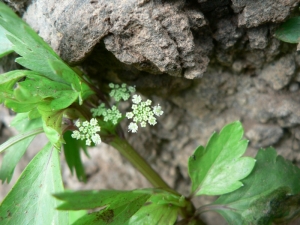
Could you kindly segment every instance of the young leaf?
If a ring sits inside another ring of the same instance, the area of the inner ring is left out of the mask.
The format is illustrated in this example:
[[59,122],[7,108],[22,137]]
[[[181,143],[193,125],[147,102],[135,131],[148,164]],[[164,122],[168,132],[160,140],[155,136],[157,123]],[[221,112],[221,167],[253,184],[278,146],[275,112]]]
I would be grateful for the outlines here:
[[42,38],[40,37],[6,5],[0,2],[0,24],[8,34],[7,37],[12,44],[12,49],[22,56],[15,61],[26,68],[44,75],[51,80],[68,85],[74,89],[78,94],[80,103],[92,94],[94,93],[76,72],[63,62],[60,58]]
[[0,206],[0,223],[4,225],[16,224],[29,225],[39,225],[41,224],[46,225],[59,224],[64,225],[68,223],[68,214],[64,212],[60,212],[54,209],[58,206],[58,201],[51,196],[51,193],[61,191],[63,190],[62,180],[60,170],[59,155],[57,150],[53,148],[49,142],[33,159],[24,170],[16,184],[3,201]]
[[71,137],[72,132],[68,131],[64,133],[64,139],[66,143],[63,145],[65,157],[68,165],[72,174],[75,168],[76,175],[78,179],[78,180],[86,182],[86,176],[83,165],[82,164],[80,153],[80,149],[86,149],[86,147],[85,142],[81,140],[77,140]]
[[269,224],[274,220],[281,220],[285,222],[299,214],[299,201],[291,204],[288,202],[295,199],[299,199],[300,187],[299,176],[300,178],[300,169],[295,166],[290,162],[286,161],[283,157],[277,156],[276,151],[272,148],[267,148],[269,149],[259,151],[256,157],[257,161],[253,171],[249,176],[242,180],[245,186],[234,192],[221,196],[212,204],[211,209],[218,212],[226,219],[228,223],[233,225],[246,224]]
[[0,80],[0,103],[1,103],[8,99],[14,99],[13,94],[14,87],[17,81],[26,76],[26,73],[30,72],[28,71],[16,70],[14,71],[13,71],[6,73],[0,75],[1,79]]
[[300,17],[296,17],[288,20],[282,24],[280,26],[276,31],[275,33],[275,37],[285,42],[292,43],[299,43],[300,41]]
[[[0,178],[3,184],[7,179],[8,184],[9,183],[12,177],[15,168],[17,164],[27,149],[32,140],[36,137],[34,136],[29,136],[21,141],[17,142],[5,151],[5,154],[2,160],[2,163],[0,171]],[[27,132],[42,127],[42,123],[41,118],[33,119],[34,120],[29,120],[27,112],[23,114],[18,114],[14,119],[11,124],[12,125],[20,132]]]
[[42,122],[41,118],[38,118],[32,119],[29,117],[29,113],[18,113],[14,118],[10,124],[10,126],[14,127],[16,129],[20,132],[24,132],[35,129],[41,127],[42,127]]
[[1,42],[0,49],[0,58],[1,58],[6,55],[12,52],[13,52],[12,46],[11,42],[7,39],[5,30],[1,27],[0,28],[0,44]]
[[244,153],[247,147],[248,141],[241,139],[243,135],[243,129],[240,122],[234,122],[224,127],[219,134],[214,133],[211,137],[206,147],[205,148],[201,146],[197,148],[193,155],[189,159],[188,166],[189,172],[192,182],[192,195],[219,195],[231,192],[244,185],[239,181],[246,177],[252,170],[256,161],[249,157],[241,157]]
[[67,110],[51,111],[45,111],[39,110],[40,114],[41,113],[43,121],[43,128],[46,135],[50,142],[58,149],[60,149],[62,143],[64,143],[62,131],[63,131],[62,125],[63,127],[62,120],[64,113]]

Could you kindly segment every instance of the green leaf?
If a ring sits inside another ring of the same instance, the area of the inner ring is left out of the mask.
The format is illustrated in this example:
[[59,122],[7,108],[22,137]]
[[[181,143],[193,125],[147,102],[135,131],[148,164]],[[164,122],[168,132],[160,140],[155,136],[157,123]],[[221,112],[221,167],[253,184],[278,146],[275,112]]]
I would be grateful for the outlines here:
[[69,224],[73,224],[75,221],[84,216],[88,213],[87,210],[80,210],[76,211],[70,211],[68,212],[69,216]]
[[[15,168],[17,164],[27,149],[32,140],[36,137],[34,135],[26,138],[16,143],[10,147],[6,149],[5,154],[2,160],[2,163],[0,171],[0,178],[3,184],[7,179],[8,184],[9,183],[12,177]],[[12,122],[11,125],[13,125],[18,131],[23,132],[27,132],[42,127],[42,123],[41,118],[31,120],[30,121],[27,113],[23,113],[25,114],[17,114],[17,115]]]
[[299,43],[300,41],[300,17],[296,17],[288,20],[282,24],[280,26],[276,31],[275,33],[275,37],[285,42],[292,43]]
[[40,114],[41,113],[43,121],[43,128],[46,135],[50,142],[58,149],[60,149],[62,143],[65,143],[63,137],[63,127],[62,120],[64,113],[67,110],[51,111],[45,111],[39,110]]
[[0,58],[1,58],[6,55],[12,52],[13,52],[12,46],[11,42],[7,39],[5,30],[1,27],[0,28],[0,44],[1,42],[0,49]]
[[94,93],[85,82],[77,73],[60,59],[60,58],[42,38],[37,35],[33,29],[32,29],[23,21],[7,6],[3,3],[0,2],[0,24],[8,34],[7,37],[12,44],[12,49],[22,56],[15,61],[21,65],[31,70],[39,73],[53,81],[67,85],[76,92],[78,92],[77,96],[79,96],[79,103],[80,103]]
[[0,206],[0,225],[13,225],[17,224],[28,225],[50,225],[54,224],[59,225],[64,225],[68,223],[68,214],[64,212],[60,212],[54,209],[59,203],[56,199],[51,196],[51,193],[62,191],[63,187],[60,170],[59,155],[57,150],[52,147],[49,142],[33,159],[24,170],[16,184],[3,201]]
[[130,225],[139,224],[159,224],[163,225],[172,224],[176,221],[178,209],[186,205],[186,201],[184,197],[178,196],[160,189],[139,189],[141,190],[125,191],[108,190],[96,191],[88,191],[66,192],[53,195],[65,202],[57,208],[65,211],[66,210],[95,209],[99,207],[105,208],[100,211],[84,216],[74,223],[74,225],[88,224],[91,225],[95,224],[99,225],[118,224]]
[[245,153],[248,142],[247,140],[241,140],[243,133],[243,129],[240,122],[235,122],[225,126],[219,134],[214,133],[208,142],[206,147],[199,146],[194,153],[189,159],[188,166],[189,172],[192,182],[192,195],[219,195],[231,192],[243,186],[242,182],[239,181],[247,176],[253,169],[255,162],[254,158],[246,157],[240,157]]
[[6,149],[4,157],[3,156],[0,172],[0,181],[1,179],[3,184],[7,179],[7,183],[9,183],[10,182],[13,175],[14,170],[16,166],[24,154],[30,144],[35,137],[36,136],[30,136],[18,142],[9,148]]
[[[145,203],[143,207],[136,212],[129,220],[126,224],[131,225],[139,224],[146,225],[150,225],[154,224],[159,225],[173,225],[177,219],[179,207],[170,203],[168,204],[159,204],[154,201],[153,202],[153,198],[157,198],[158,197],[154,195]],[[160,197],[162,201],[163,200],[162,196],[157,196]]]
[[76,175],[78,179],[78,180],[86,182],[86,176],[83,165],[81,159],[80,153],[80,149],[86,149],[86,147],[85,142],[81,140],[77,140],[71,137],[72,132],[71,131],[67,131],[64,135],[64,139],[66,143],[63,145],[64,149],[64,152],[66,160],[72,174],[75,168]]
[[277,156],[276,151],[272,148],[267,148],[269,149],[259,151],[256,157],[257,161],[253,171],[249,176],[242,180],[245,186],[236,191],[219,197],[212,205],[212,210],[216,211],[222,215],[226,219],[228,223],[233,225],[248,224],[269,224],[274,220],[284,220],[288,221],[292,217],[299,214],[299,202],[296,204],[287,205],[287,202],[294,198],[299,199],[300,187],[299,176],[300,178],[300,169],[295,166],[290,162],[286,160],[281,156]]
[[74,210],[91,209],[95,209],[101,207],[106,207],[110,206],[110,208],[115,208],[120,207],[127,204],[127,203],[136,199],[141,199],[144,204],[151,195],[149,192],[139,191],[140,190],[129,191],[107,190],[103,190],[99,191],[78,191],[76,192],[68,191],[61,193],[54,194],[55,197],[65,202],[57,208],[63,210]]
[[29,114],[30,113],[18,113],[14,118],[10,124],[10,126],[14,127],[15,128],[20,132],[24,132],[35,129],[39,127],[42,127],[42,122],[41,118],[30,119]]
[[87,224],[91,225],[96,224],[124,224],[137,210],[141,208],[151,195],[151,194],[143,192],[133,191],[101,190],[103,191],[89,191],[67,192],[56,194],[54,196],[66,202],[58,207],[58,209],[65,210],[73,210],[90,209],[94,209],[100,207],[105,207],[105,209],[85,216],[73,224]]
[[[78,97],[78,92],[74,91],[71,87],[65,84],[53,81],[49,79],[38,73],[31,71],[22,71],[18,70],[4,74],[3,79],[0,83],[0,91],[4,92],[3,97],[5,100],[5,104],[16,112],[20,112],[29,111],[39,106],[46,108],[49,110],[57,110],[66,108],[76,101]],[[25,77],[27,77],[23,81],[16,83],[19,79]]]
[[14,99],[13,97],[13,93],[14,87],[17,81],[24,77],[25,77],[27,72],[20,70],[17,70],[13,71],[6,73],[0,75],[0,103],[5,102],[3,101],[8,99],[6,98]]
[[27,101],[36,97],[37,101],[48,100],[50,105],[47,103],[40,104],[43,105],[47,104],[48,108],[53,111],[62,109],[66,108],[72,104],[78,97],[78,93],[74,91],[71,87],[65,84],[53,81],[47,78],[46,78],[39,74],[29,74],[26,76],[26,80],[18,83],[18,87],[14,89],[14,94],[17,100],[22,101]]

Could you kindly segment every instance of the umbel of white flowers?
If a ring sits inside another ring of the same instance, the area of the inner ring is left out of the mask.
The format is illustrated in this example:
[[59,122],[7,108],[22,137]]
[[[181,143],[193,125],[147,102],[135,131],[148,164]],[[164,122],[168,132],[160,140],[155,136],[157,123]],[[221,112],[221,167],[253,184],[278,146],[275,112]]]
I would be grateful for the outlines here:
[[96,132],[99,132],[101,129],[98,123],[97,119],[93,118],[89,121],[91,122],[85,121],[82,123],[80,123],[79,119],[75,124],[78,128],[78,130],[73,131],[71,137],[76,139],[79,140],[85,140],[86,138],[86,145],[90,146],[92,141],[93,142],[96,144],[100,144],[101,143],[101,139],[99,134]]
[[141,127],[146,127],[147,122],[151,125],[155,125],[157,122],[156,123],[156,118],[153,116],[161,116],[163,113],[159,104],[151,109],[151,107],[152,101],[150,100],[142,101],[142,99],[140,95],[134,95],[132,99],[133,105],[132,103],[132,107],[131,107],[133,111],[129,112],[126,113],[126,117],[133,120],[134,121],[129,124],[128,128],[132,133],[136,133],[138,129],[138,124],[139,122]]
[[[150,125],[155,125],[157,122],[155,116],[160,117],[163,113],[161,106],[158,104],[157,106],[151,107],[152,101],[150,100],[142,101],[141,95],[133,95],[132,100],[132,111],[126,113],[126,117],[133,120],[128,127],[128,132],[136,133],[138,129],[138,124],[142,127],[146,127],[147,123]],[[78,128],[78,130],[73,131],[72,137],[78,139],[82,140],[86,139],[86,145],[90,145],[92,141],[96,144],[101,143],[101,137],[96,133],[100,131],[100,127],[96,118],[94,118],[89,121],[91,122],[86,121],[81,124],[78,120],[75,124]],[[122,115],[118,109],[114,104],[110,109],[106,108],[104,102],[98,107],[91,110],[93,117],[103,117],[103,121],[107,122],[111,121],[115,126],[122,117]],[[129,86],[125,84],[119,85],[110,83],[109,86],[112,89],[109,95],[117,102],[121,101],[121,100],[125,101],[130,98],[131,94],[135,92],[135,87]]]

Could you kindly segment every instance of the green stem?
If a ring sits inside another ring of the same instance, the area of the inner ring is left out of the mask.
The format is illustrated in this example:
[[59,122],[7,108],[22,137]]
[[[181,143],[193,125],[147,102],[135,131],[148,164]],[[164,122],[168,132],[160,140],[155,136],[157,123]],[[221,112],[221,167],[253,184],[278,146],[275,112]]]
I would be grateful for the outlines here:
[[140,156],[126,140],[116,136],[109,144],[118,150],[128,161],[132,163],[134,167],[140,171],[143,175],[154,187],[159,188],[163,188],[176,195],[181,196],[179,193],[169,187],[169,186],[152,167]]
[[[152,167],[140,156],[126,140],[119,137],[120,136],[115,136],[111,142],[109,144],[119,151],[128,161],[132,163],[132,165],[138,169],[149,182],[156,188],[161,188],[166,190],[173,194],[180,196],[183,196],[176,191],[170,188],[169,186]],[[193,216],[194,215],[195,209],[192,203],[189,199],[185,199],[187,204],[185,208],[180,208],[179,214],[184,218],[189,218]]]

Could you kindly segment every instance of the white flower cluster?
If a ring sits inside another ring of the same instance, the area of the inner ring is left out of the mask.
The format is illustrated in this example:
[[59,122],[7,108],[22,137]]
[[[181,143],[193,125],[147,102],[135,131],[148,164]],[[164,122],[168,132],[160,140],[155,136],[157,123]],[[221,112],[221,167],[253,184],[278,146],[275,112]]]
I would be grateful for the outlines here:
[[91,122],[85,121],[82,123],[79,122],[81,121],[77,121],[75,124],[78,128],[78,130],[73,131],[73,132],[71,136],[76,139],[78,140],[82,140],[86,139],[86,145],[90,146],[92,141],[93,142],[96,144],[100,144],[101,142],[100,134],[96,133],[100,131],[100,126],[98,125],[98,121],[94,118],[93,118],[89,121]]
[[117,108],[116,106],[112,106],[111,110],[106,108],[104,103],[101,103],[99,107],[97,108],[91,109],[91,110],[93,117],[102,116],[103,116],[103,119],[105,122],[110,121],[115,125],[117,124],[119,119],[122,118],[122,114],[120,112]]
[[109,95],[114,98],[116,102],[119,102],[122,98],[125,102],[126,101],[130,98],[132,92],[133,94],[136,90],[135,87],[129,86],[128,86],[125,84],[124,83],[121,85],[110,83],[109,86],[112,89]]
[[128,127],[129,131],[133,132],[131,133],[136,133],[138,129],[138,124],[139,122],[141,127],[146,127],[147,121],[150,125],[154,125],[158,122],[156,122],[156,118],[153,116],[161,116],[163,113],[162,109],[161,111],[161,106],[158,105],[153,107],[153,109],[150,107],[152,103],[152,101],[150,100],[142,101],[142,99],[140,95],[134,95],[132,99],[133,104],[132,107],[133,112],[127,112],[125,116],[129,119],[133,119],[134,122],[131,122]]

